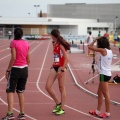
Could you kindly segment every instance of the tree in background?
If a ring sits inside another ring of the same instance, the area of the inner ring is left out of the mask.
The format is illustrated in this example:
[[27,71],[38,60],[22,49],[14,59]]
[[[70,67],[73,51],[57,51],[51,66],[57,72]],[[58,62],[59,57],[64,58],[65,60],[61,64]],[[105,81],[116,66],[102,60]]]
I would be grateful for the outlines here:
[[40,10],[40,17],[42,17],[42,10]]

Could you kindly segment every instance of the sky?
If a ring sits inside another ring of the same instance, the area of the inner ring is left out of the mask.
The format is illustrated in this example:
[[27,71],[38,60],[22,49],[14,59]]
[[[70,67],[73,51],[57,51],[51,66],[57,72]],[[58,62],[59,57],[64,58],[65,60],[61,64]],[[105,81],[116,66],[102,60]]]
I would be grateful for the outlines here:
[[[47,13],[47,5],[50,4],[58,4],[73,3],[85,3],[89,4],[96,3],[120,3],[120,0],[0,0],[0,17],[6,18],[7,17],[12,17],[12,18],[16,17],[14,18],[19,17],[35,17],[38,15],[36,14],[40,12],[41,9],[43,13]],[[39,7],[34,7],[34,5],[39,5]]]

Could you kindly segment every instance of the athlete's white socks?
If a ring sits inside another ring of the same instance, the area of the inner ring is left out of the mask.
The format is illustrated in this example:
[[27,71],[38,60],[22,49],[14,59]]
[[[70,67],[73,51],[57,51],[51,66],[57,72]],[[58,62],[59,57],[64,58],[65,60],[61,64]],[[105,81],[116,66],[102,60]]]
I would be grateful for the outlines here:
[[108,116],[110,116],[110,113],[106,112],[104,113]]
[[100,111],[97,110],[95,111],[97,115],[100,114]]

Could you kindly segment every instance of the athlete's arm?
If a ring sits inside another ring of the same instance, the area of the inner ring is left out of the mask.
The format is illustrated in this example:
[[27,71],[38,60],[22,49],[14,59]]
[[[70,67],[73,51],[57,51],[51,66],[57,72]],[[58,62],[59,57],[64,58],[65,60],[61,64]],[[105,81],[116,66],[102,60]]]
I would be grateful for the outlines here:
[[8,67],[6,71],[6,80],[8,77],[9,71],[10,71],[13,64],[16,58],[16,52],[15,48],[11,48],[11,57]]
[[65,49],[62,44],[61,46],[60,44],[60,48],[63,54],[64,58],[64,63],[62,67],[63,71],[67,65],[68,61],[68,57]]
[[26,58],[28,66],[30,63],[30,57],[29,50]]
[[11,58],[8,66],[7,71],[11,70],[11,68],[16,58],[16,52],[15,48],[11,48]]
[[106,50],[102,48],[98,48],[95,46],[94,45],[95,41],[93,41],[88,47],[89,49],[94,51],[99,52],[104,56],[108,53],[107,52]]

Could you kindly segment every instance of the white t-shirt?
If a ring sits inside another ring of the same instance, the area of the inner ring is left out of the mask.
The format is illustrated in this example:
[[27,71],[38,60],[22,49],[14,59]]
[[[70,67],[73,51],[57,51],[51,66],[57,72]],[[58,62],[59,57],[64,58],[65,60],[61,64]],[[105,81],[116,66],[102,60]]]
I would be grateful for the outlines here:
[[108,49],[106,49],[107,53],[107,55],[106,56],[100,55],[98,67],[99,71],[99,74],[102,74],[107,76],[111,76],[111,66],[113,55],[112,51]]
[[90,35],[87,37],[89,38],[88,41],[88,45],[90,45],[93,41],[93,37],[94,36]]
[[10,31],[8,31],[8,34],[11,35],[13,33]]

